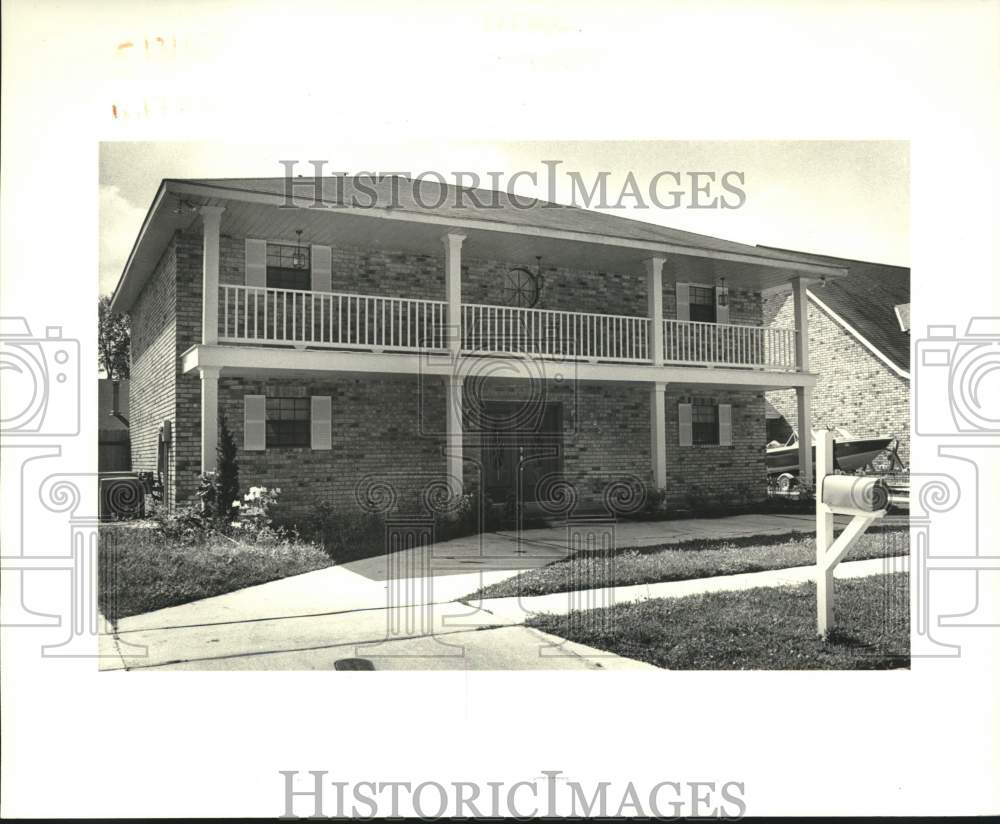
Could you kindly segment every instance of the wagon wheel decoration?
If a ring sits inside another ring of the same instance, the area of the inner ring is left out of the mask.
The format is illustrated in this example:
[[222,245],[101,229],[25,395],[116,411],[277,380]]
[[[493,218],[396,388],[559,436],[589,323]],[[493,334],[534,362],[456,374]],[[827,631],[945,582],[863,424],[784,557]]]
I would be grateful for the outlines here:
[[533,308],[539,300],[541,288],[541,256],[535,256],[538,263],[538,272],[533,272],[525,267],[516,267],[506,271],[500,294],[507,305],[522,308]]

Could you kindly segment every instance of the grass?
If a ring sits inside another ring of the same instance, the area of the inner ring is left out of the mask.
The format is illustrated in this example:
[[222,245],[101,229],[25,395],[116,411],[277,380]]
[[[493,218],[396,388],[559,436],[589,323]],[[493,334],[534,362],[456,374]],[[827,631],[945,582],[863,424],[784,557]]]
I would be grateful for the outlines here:
[[836,629],[825,642],[816,636],[814,583],[653,600],[564,615],[543,614],[529,619],[527,625],[586,645],[668,669],[707,670],[891,669],[909,667],[909,586],[906,572],[837,581],[836,588]]
[[277,543],[273,545],[242,544],[218,535],[192,547],[166,540],[155,529],[130,526],[103,525],[100,530],[99,567],[99,609],[110,621],[237,590],[249,586],[330,566],[333,562],[327,553],[308,543]]
[[[803,566],[815,563],[815,539],[802,535],[761,536],[731,539],[700,539],[679,543],[636,549],[620,549],[613,552],[611,562],[605,554],[579,553],[482,588],[462,600],[483,598],[539,595],[608,585],[623,586],[700,578]],[[843,560],[857,560],[909,553],[909,536],[906,530],[888,530],[883,532],[870,531],[863,536]],[[578,582],[587,582],[582,588]]]

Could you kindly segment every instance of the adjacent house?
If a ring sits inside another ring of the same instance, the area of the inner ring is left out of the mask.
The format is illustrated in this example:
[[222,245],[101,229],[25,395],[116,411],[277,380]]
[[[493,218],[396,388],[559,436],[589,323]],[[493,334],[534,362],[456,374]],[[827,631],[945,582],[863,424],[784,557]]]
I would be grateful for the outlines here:
[[131,469],[131,452],[128,413],[129,407],[129,380],[115,380],[100,378],[98,382],[98,447],[98,472],[127,471]]
[[[623,480],[665,490],[667,503],[684,501],[690,493],[764,495],[765,392],[788,391],[805,417],[817,376],[809,365],[806,294],[823,277],[831,284],[847,274],[843,266],[575,208],[396,178],[380,181],[338,177],[289,181],[283,178],[164,180],[150,208],[113,297],[112,310],[131,315],[131,435],[133,469],[159,472],[168,504],[192,496],[200,472],[213,469],[222,422],[236,439],[242,482],[279,486],[286,503],[305,512],[321,500],[343,508],[382,506],[404,512],[479,488],[497,502],[543,502],[568,494],[592,501],[623,492]],[[783,325],[765,324],[763,293],[788,286],[795,297],[796,313]]]
[[[844,267],[847,276],[808,285],[809,369],[817,374],[817,381],[812,391],[811,428],[840,429],[858,437],[885,436],[898,440],[898,456],[908,466],[910,447],[910,272],[908,268],[776,249],[768,250],[817,263]],[[782,440],[792,428],[797,430],[795,394],[788,391],[776,391],[766,394],[770,407],[769,438]],[[764,306],[765,322],[773,329],[782,328],[794,318],[794,301],[788,288],[767,295]]]

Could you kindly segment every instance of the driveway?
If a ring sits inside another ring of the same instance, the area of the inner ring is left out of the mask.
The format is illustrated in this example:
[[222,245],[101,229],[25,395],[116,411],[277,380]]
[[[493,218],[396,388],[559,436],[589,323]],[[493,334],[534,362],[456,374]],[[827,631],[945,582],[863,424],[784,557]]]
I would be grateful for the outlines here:
[[[522,626],[526,615],[543,608],[548,612],[570,608],[566,593],[535,605],[531,599],[496,599],[473,606],[454,601],[482,587],[566,556],[569,537],[567,526],[516,533],[507,532],[466,538],[327,568],[120,620],[114,632],[101,635],[102,669],[332,669],[346,659],[365,658],[378,669],[636,669],[647,665],[567,642]],[[811,517],[787,515],[746,516],[728,518],[614,524],[615,544],[622,547],[677,543],[695,538],[724,538],[803,531],[815,525]],[[652,586],[635,593],[618,591],[615,601],[651,596]],[[694,591],[696,582],[687,582],[686,591]]]

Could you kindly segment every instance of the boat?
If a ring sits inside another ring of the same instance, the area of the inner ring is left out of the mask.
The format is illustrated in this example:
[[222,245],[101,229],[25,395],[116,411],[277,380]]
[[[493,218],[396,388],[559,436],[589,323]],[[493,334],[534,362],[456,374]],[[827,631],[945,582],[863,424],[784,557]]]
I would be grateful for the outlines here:
[[[847,473],[853,473],[869,465],[878,455],[891,448],[895,440],[893,437],[880,437],[862,438],[853,436],[840,429],[834,443],[834,468]],[[777,482],[779,488],[790,488],[793,478],[799,474],[799,451],[797,434],[793,432],[784,444],[774,441],[768,444],[766,452],[766,466],[769,479]],[[812,448],[813,465],[815,466],[815,444]]]

